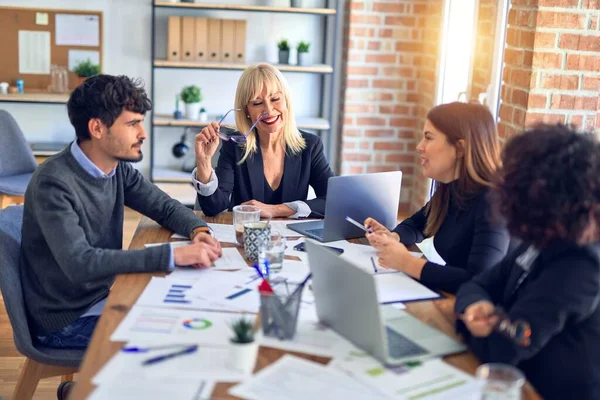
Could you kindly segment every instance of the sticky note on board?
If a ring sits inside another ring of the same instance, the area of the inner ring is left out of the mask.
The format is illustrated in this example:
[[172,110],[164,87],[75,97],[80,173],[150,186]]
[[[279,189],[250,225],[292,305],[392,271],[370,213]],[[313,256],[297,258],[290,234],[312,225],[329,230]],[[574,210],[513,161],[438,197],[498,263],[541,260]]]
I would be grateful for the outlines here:
[[48,25],[49,21],[49,18],[48,13],[42,12],[36,12],[36,24],[39,25]]

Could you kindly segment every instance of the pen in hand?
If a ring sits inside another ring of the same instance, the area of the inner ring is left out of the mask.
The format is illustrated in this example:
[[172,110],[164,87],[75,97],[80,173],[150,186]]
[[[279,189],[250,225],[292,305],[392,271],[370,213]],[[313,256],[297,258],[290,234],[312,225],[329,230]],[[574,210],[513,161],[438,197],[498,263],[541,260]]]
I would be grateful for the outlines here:
[[171,359],[179,356],[193,353],[197,351],[199,345],[192,345],[180,351],[148,359],[141,363],[145,366],[150,365]]

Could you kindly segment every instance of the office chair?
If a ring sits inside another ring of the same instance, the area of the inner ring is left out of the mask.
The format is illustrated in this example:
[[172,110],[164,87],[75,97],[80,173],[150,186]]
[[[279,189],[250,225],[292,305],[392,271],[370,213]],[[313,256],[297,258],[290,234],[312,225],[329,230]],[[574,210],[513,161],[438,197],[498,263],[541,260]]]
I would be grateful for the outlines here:
[[20,375],[12,398],[20,400],[31,400],[40,379],[61,375],[63,380],[73,380],[73,374],[77,372],[85,351],[80,349],[56,349],[43,346],[33,339],[29,330],[20,276],[20,257],[21,231],[24,207],[20,205],[5,208],[0,210],[0,286],[6,309],[13,331],[13,338],[15,346],[20,353],[27,358]]

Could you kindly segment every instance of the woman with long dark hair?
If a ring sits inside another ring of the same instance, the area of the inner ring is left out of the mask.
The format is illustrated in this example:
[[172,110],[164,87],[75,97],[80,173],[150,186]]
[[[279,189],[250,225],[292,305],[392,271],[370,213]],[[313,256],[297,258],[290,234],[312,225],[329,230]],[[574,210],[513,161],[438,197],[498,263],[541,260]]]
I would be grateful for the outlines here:
[[[372,233],[366,234],[370,242],[377,249],[381,266],[404,272],[433,288],[455,293],[460,285],[476,274],[500,261],[507,252],[509,237],[502,225],[494,224],[489,217],[489,207],[486,194],[493,185],[497,171],[500,166],[500,147],[494,119],[488,109],[481,105],[456,102],[437,106],[429,111],[423,130],[423,137],[416,149],[420,153],[424,176],[433,180],[435,191],[430,201],[414,215],[404,221],[391,232],[371,217],[366,220],[365,225]],[[447,264],[441,265],[411,256],[406,247],[433,236],[436,250]]]
[[[569,399],[588,400],[600,398],[600,222],[600,144],[592,134],[583,134],[562,125],[542,125],[517,136],[507,144],[503,157],[502,180],[492,192],[493,208],[505,219],[511,236],[522,241],[501,263],[477,276],[460,288],[454,308],[461,318],[457,324],[458,330],[464,334],[471,349],[482,362],[496,362],[516,365],[545,399]],[[502,326],[515,325],[519,320],[529,328],[513,331],[527,334],[527,342],[503,333]]]

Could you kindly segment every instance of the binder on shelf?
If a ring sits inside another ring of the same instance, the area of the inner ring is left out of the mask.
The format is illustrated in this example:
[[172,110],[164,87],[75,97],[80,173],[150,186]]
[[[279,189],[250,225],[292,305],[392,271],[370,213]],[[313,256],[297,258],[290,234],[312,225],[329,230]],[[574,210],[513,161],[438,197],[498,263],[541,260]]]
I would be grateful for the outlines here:
[[247,25],[246,20],[235,20],[234,50],[233,62],[238,63],[246,63],[246,27]]
[[181,35],[181,61],[195,61],[195,22],[194,17],[181,17],[182,22]]
[[208,48],[208,19],[204,17],[195,17],[195,50],[194,61],[206,61],[208,58],[207,54]]
[[168,16],[168,22],[167,55],[167,59],[171,61],[177,61],[181,60],[181,18],[177,16]]
[[234,53],[235,49],[234,45],[235,37],[235,28],[236,20],[225,20],[221,20],[221,61],[225,62],[230,63],[234,60]]
[[207,61],[219,62],[222,61],[221,52],[221,20],[212,18],[208,20],[208,57]]

